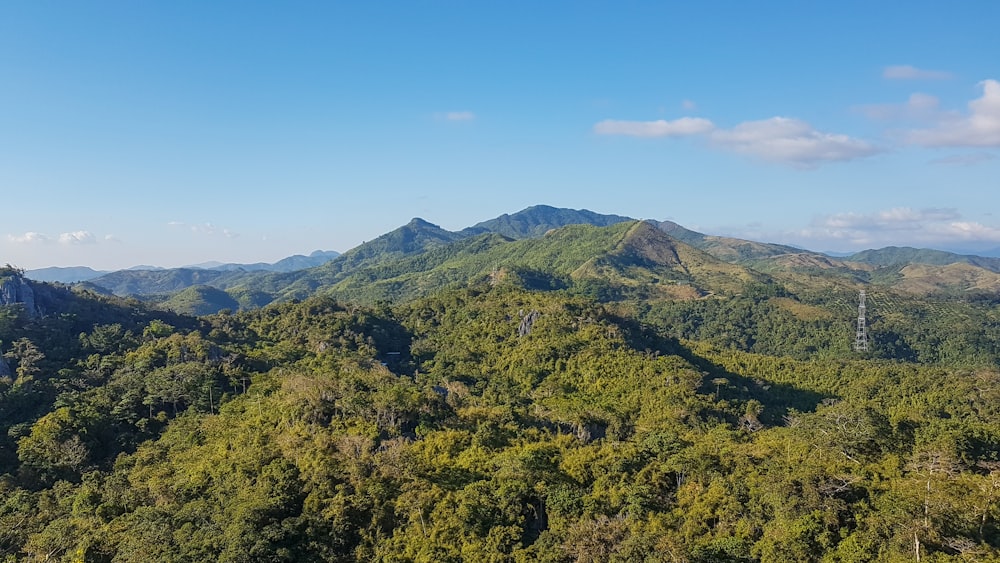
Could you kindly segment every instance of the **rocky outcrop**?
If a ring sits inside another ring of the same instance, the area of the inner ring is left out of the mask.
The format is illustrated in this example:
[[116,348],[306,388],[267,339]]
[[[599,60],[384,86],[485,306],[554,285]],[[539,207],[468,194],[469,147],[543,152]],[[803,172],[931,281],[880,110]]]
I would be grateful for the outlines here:
[[35,300],[34,292],[30,284],[23,276],[18,273],[6,275],[0,275],[0,305],[11,305],[22,304],[27,315],[32,318],[38,315],[38,310]]

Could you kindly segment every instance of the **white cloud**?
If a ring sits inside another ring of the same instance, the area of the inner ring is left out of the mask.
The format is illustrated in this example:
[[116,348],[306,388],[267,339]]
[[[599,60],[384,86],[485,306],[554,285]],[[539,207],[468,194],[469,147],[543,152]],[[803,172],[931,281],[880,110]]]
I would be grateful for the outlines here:
[[786,163],[797,166],[810,167],[825,162],[854,160],[880,153],[881,149],[867,142],[841,134],[834,134],[817,131],[804,121],[782,117],[775,117],[765,120],[744,122],[731,129],[713,131],[709,138],[715,145],[770,161]]
[[922,69],[909,65],[895,65],[883,68],[883,78],[894,80],[943,80],[952,78],[952,74],[945,71],[930,70]]
[[[97,236],[90,232],[85,230],[78,230],[80,231],[66,232],[62,233],[54,237],[43,233],[33,232],[27,232],[22,235],[16,235],[8,234],[7,239],[11,242],[23,244],[29,244],[57,242],[64,245],[98,244],[99,240]],[[100,240],[121,242],[117,238],[111,235],[106,235]]]
[[960,215],[956,209],[950,208],[937,208],[915,209],[907,207],[898,207],[871,214],[860,214],[851,212],[835,214],[821,217],[814,221],[814,226],[830,229],[858,229],[868,231],[910,230],[923,228],[926,222],[944,221],[960,219]]
[[[914,213],[908,213],[903,216],[912,221],[945,221],[959,219],[961,216],[957,209],[953,208],[926,208]],[[883,212],[881,216],[895,218],[900,216],[891,212]],[[909,210],[911,208],[894,208],[897,209],[905,209]]]
[[212,235],[217,234],[218,230],[212,223],[204,223],[200,224],[190,225],[190,230],[195,233],[208,235]]
[[997,155],[991,153],[981,152],[976,153],[964,154],[940,158],[930,161],[933,164],[955,166],[971,166],[996,159]]
[[971,243],[1000,244],[1000,228],[964,220],[956,209],[948,208],[915,209],[907,207],[899,207],[872,213],[839,213],[816,218],[810,227],[779,237],[800,244],[807,240],[806,245],[848,246],[856,249],[862,246],[877,247],[895,245],[946,247],[950,245]]
[[1000,242],[1000,228],[984,225],[978,222],[956,221],[943,225],[935,226],[933,231],[952,239],[956,239],[964,241],[995,241]]
[[95,244],[97,241],[95,235],[88,231],[82,230],[81,231],[69,232],[60,234],[58,238],[59,242],[63,244]]
[[693,100],[684,99],[681,104],[682,109],[686,111],[692,111],[697,109],[697,105]]
[[859,106],[855,109],[870,119],[879,121],[898,120],[936,120],[944,116],[940,110],[940,102],[937,97],[922,93],[913,93],[904,104],[873,104]]
[[688,136],[709,133],[714,127],[713,123],[707,119],[685,117],[670,121],[663,120],[647,121],[604,120],[594,126],[595,133],[603,135],[620,135],[642,137],[665,137]]
[[179,221],[171,221],[166,224],[171,228],[184,227],[193,233],[199,235],[212,236],[221,235],[227,238],[238,238],[240,234],[228,228],[219,227],[210,222],[198,224],[189,224]]
[[954,114],[944,115],[933,127],[909,131],[905,136],[905,140],[909,143],[927,147],[960,147],[965,146],[1000,147],[1000,82],[993,80],[986,80],[980,83],[983,90],[983,96],[968,103],[968,115]]
[[913,93],[908,100],[907,106],[910,110],[917,113],[926,114],[926,113],[936,111],[939,105],[939,100],[936,96],[920,93]]
[[448,121],[470,121],[475,119],[475,114],[470,111],[452,111],[435,114],[438,119],[442,119]]
[[662,137],[681,137],[700,136],[708,140],[713,146],[756,157],[761,159],[805,168],[812,167],[824,162],[845,161],[866,157],[882,152],[881,148],[862,140],[845,135],[820,132],[802,120],[783,117],[775,117],[763,120],[743,122],[730,129],[720,129],[710,120],[703,118],[684,117],[671,121],[663,120],[647,121],[603,120],[594,125],[594,132],[601,135],[618,135],[649,138]]
[[27,232],[22,235],[18,235],[8,234],[7,237],[9,241],[22,244],[45,243],[51,241],[50,237],[44,234],[36,232]]

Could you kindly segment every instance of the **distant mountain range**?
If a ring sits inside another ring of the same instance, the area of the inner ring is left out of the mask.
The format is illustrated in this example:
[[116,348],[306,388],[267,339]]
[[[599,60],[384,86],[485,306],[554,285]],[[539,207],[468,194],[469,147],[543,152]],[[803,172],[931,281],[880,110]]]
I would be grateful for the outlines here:
[[994,291],[1000,288],[1000,259],[932,250],[892,247],[837,257],[790,246],[698,233],[671,221],[640,221],[626,217],[538,205],[452,232],[419,218],[339,255],[330,251],[290,257],[273,264],[229,264],[207,263],[185,268],[96,272],[87,268],[35,270],[28,277],[58,281],[86,280],[85,286],[97,292],[139,297],[179,313],[204,314],[224,309],[244,309],[320,294],[361,302],[414,299],[445,287],[458,287],[479,281],[514,279],[526,287],[572,290],[603,299],[699,299],[714,295],[739,293],[748,283],[780,283],[801,292],[843,291],[849,293],[868,283],[896,291],[922,295],[938,292]]
[[308,255],[296,255],[290,256],[273,263],[231,263],[209,262],[189,266],[185,268],[196,269],[202,269],[220,271],[252,271],[289,272],[314,267],[322,264],[337,257],[341,253],[334,251],[325,251],[317,250]]
[[[135,266],[121,271],[144,271],[207,270],[224,272],[237,271],[252,271],[287,272],[315,267],[335,258],[340,255],[338,252],[317,250],[308,255],[293,255],[280,260],[272,264],[266,263],[253,263],[249,264],[233,263],[209,262],[171,269],[147,265]],[[68,283],[74,283],[92,280],[116,272],[95,270],[90,267],[51,267],[25,271],[27,278],[37,281]]]
[[26,277],[32,280],[47,282],[73,283],[90,280],[111,272],[108,271],[99,271],[88,267],[81,266],[77,267],[50,267],[25,271]]
[[912,264],[921,264],[942,266],[956,263],[968,264],[989,270],[995,273],[1000,273],[1000,258],[958,254],[944,251],[928,249],[920,249],[909,247],[888,247],[877,250],[867,250],[850,255],[846,260],[881,266],[888,266]]

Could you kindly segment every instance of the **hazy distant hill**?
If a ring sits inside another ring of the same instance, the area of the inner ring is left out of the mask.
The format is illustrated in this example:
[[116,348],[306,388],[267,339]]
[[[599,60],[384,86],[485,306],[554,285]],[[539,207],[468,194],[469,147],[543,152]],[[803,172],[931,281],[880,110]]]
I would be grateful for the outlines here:
[[[153,266],[135,266],[128,269],[116,271],[100,271],[87,267],[52,267],[26,271],[26,278],[39,281],[67,283],[92,282],[94,286],[102,288],[118,295],[142,295],[182,289],[194,283],[210,283],[224,285],[245,272],[288,272],[310,268],[323,264],[339,256],[339,252],[317,250],[308,255],[293,255],[273,263],[257,263],[251,264],[210,262],[181,268],[164,268]],[[221,274],[193,274],[192,271],[213,271]],[[236,275],[224,275],[225,271]]]
[[279,272],[288,272],[305,269],[321,265],[339,256],[340,252],[316,250],[309,255],[296,255],[290,256],[273,263],[226,263],[212,262],[192,265],[187,268],[193,268],[226,271],[256,271]]
[[121,296],[130,295],[149,295],[175,292],[196,285],[207,285],[221,289],[227,288],[244,283],[251,279],[278,273],[285,273],[309,268],[326,263],[341,255],[334,251],[315,251],[308,256],[298,255],[291,256],[272,264],[242,264],[234,263],[226,264],[208,263],[182,268],[129,269],[104,274],[85,280],[91,284]]
[[335,251],[325,251],[317,250],[307,256],[301,255],[294,255],[280,260],[270,265],[269,271],[282,272],[288,272],[305,269],[321,265],[340,256],[340,253]]
[[891,266],[913,264],[921,264],[942,266],[951,264],[964,263],[983,268],[995,273],[1000,273],[1000,258],[993,258],[970,255],[962,255],[944,251],[928,249],[920,249],[909,247],[895,247],[891,246],[876,250],[867,250],[848,256],[846,260],[881,266]]
[[73,283],[85,281],[93,279],[108,273],[107,271],[100,271],[87,267],[79,266],[81,267],[51,267],[32,270],[28,270],[25,274],[27,278],[37,281],[68,283]]

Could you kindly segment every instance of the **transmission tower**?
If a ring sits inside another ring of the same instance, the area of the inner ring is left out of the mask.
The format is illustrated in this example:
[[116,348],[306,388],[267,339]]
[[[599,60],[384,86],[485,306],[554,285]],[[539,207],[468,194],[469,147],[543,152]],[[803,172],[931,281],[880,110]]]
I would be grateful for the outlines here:
[[856,337],[854,346],[854,350],[858,352],[868,352],[868,346],[866,324],[866,303],[865,305],[866,296],[865,291],[861,289],[858,310],[857,328]]

